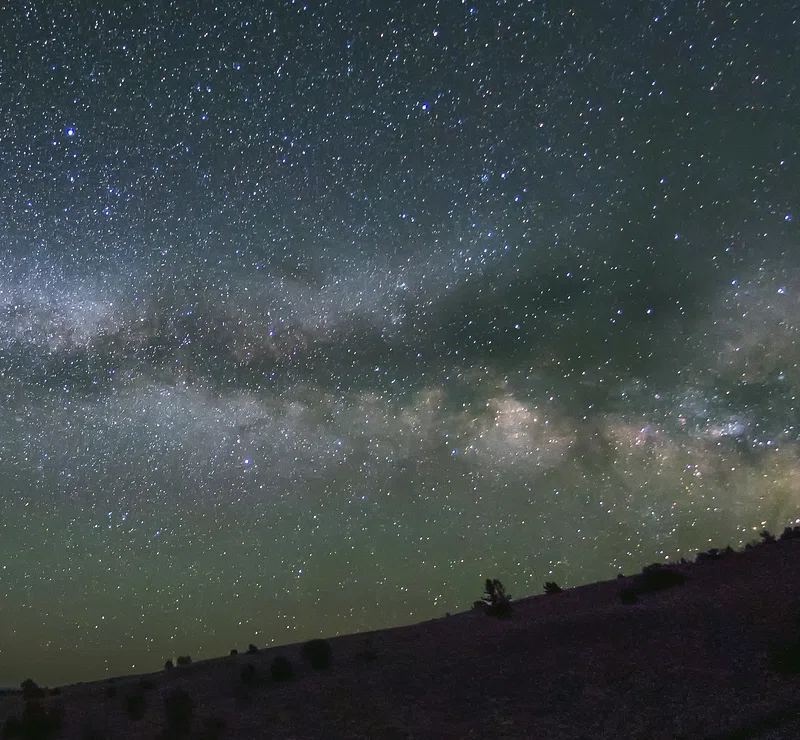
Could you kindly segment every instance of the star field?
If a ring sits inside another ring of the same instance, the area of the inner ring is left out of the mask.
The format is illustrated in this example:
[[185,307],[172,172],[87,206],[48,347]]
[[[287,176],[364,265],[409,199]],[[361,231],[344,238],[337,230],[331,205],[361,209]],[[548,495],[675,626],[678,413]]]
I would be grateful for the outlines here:
[[797,258],[800,197],[800,14],[789,4],[769,9],[752,3],[604,2],[585,8],[545,2],[314,2],[194,4],[191,10],[165,0],[97,6],[77,0],[60,5],[16,2],[0,10],[0,682],[67,682],[157,669],[177,653],[209,658],[253,642],[261,646],[413,622],[470,607],[486,577],[500,577],[515,597],[539,592],[545,579],[569,586],[632,572],[648,563],[753,539],[764,526],[777,531],[800,517],[800,345],[800,265]]

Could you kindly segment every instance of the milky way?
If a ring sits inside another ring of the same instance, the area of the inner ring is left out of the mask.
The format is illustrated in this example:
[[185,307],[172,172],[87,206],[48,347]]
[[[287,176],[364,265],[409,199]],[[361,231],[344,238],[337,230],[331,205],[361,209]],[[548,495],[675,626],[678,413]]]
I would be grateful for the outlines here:
[[486,577],[500,577],[514,597],[540,592],[545,579],[569,586],[631,572],[650,562],[753,540],[764,526],[777,531],[799,517],[800,267],[798,263],[800,16],[793,10],[716,4],[606,2],[590,10],[542,2],[298,3],[202,3],[187,11],[165,2],[91,7],[89,3],[16,3],[0,11],[0,555],[0,683],[15,684],[27,676],[53,683],[157,669],[177,653],[209,658],[252,643],[263,646],[418,621],[471,606]]

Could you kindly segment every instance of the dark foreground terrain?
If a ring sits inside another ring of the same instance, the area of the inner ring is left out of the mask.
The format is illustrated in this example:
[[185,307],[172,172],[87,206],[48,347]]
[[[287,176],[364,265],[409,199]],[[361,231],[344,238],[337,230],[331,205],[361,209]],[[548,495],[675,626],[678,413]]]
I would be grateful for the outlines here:
[[[301,644],[199,662],[152,674],[66,687],[43,696],[14,694],[0,700],[0,723],[6,723],[6,736],[80,738],[280,738],[285,740],[491,738],[800,738],[800,629],[800,539],[795,538],[674,567],[682,576],[635,576],[515,601],[510,618],[496,618],[476,610],[408,627],[330,639],[331,665],[315,670]],[[270,671],[278,654],[290,660],[292,677],[278,681]],[[20,724],[28,704],[26,725]]]

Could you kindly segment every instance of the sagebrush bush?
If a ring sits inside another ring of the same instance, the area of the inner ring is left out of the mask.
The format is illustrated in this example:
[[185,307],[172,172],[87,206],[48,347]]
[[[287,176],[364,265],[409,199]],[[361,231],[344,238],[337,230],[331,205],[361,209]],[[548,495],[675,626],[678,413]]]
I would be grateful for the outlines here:
[[546,582],[544,588],[546,594],[557,594],[562,592],[564,590],[555,582]]
[[253,654],[258,653],[258,647],[254,644],[250,643],[252,644],[249,644],[247,652],[250,654]]
[[251,663],[246,663],[242,668],[240,674],[240,680],[242,684],[249,687],[256,686],[259,682],[258,672],[255,665]]
[[796,526],[794,527],[786,527],[781,535],[780,540],[783,541],[800,538],[800,526]]
[[326,669],[331,665],[332,659],[332,653],[330,645],[325,639],[313,639],[304,644],[302,652],[305,659],[306,658],[314,669]]
[[194,708],[194,702],[189,695],[184,689],[178,688],[171,692],[165,699],[166,730],[174,736],[183,736],[188,735],[191,729],[192,716]]
[[637,589],[640,594],[645,593],[658,591],[666,589],[685,583],[688,579],[686,575],[663,564],[659,563],[655,563],[644,568],[642,572],[642,579]]
[[184,666],[188,665],[192,663],[192,658],[188,655],[183,656],[179,656],[176,661],[178,666]]
[[712,560],[717,560],[723,557],[724,552],[716,548],[713,548],[705,552],[699,552],[696,558],[696,562],[702,562]]
[[3,730],[3,738],[20,738],[24,740],[49,740],[60,736],[63,728],[63,710],[59,705],[48,708],[44,707],[36,700],[27,700],[23,711],[22,718],[10,716],[6,719]]
[[787,644],[774,649],[771,655],[771,662],[774,669],[779,672],[787,674],[800,674],[800,639],[795,639]]
[[36,700],[26,703],[22,718],[23,732],[23,738],[35,738],[39,740],[45,740],[60,736],[63,728],[63,709],[59,706],[51,706],[49,709],[40,705]]
[[213,717],[209,717],[206,721],[206,728],[205,733],[201,736],[206,740],[214,740],[217,738],[221,738],[226,727],[226,720],[221,717],[215,716]]
[[366,648],[360,651],[355,654],[355,658],[360,661],[367,662],[373,661],[377,659],[377,654],[375,650],[371,648]]
[[168,659],[165,663],[164,667],[166,671],[167,670],[170,670],[174,668],[174,664],[172,660]]
[[293,675],[293,669],[290,661],[285,656],[279,655],[272,662],[270,669],[270,674],[273,681],[286,681],[291,679]]
[[23,729],[22,720],[16,716],[8,716],[5,721],[3,731],[3,737],[9,739],[22,737]]
[[21,682],[20,687],[25,701],[29,701],[38,698],[43,697],[45,693],[43,689],[34,681],[29,678]]
[[125,710],[129,718],[133,721],[139,721],[144,717],[147,707],[147,702],[145,694],[140,689],[130,694],[124,698]]

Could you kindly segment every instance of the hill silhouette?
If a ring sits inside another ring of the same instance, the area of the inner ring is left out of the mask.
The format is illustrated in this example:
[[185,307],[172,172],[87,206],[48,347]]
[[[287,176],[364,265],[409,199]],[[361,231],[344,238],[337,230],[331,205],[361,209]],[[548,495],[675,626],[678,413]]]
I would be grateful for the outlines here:
[[123,738],[292,738],[296,740],[456,738],[771,738],[800,738],[800,529],[787,530],[780,540],[762,534],[762,543],[740,552],[711,550],[692,563],[656,564],[635,575],[566,590],[548,583],[545,594],[514,600],[512,612],[501,618],[479,608],[410,626],[261,650],[255,648],[215,659],[183,662],[155,673],[45,690],[28,681],[24,690],[0,697],[0,718],[6,737]]

